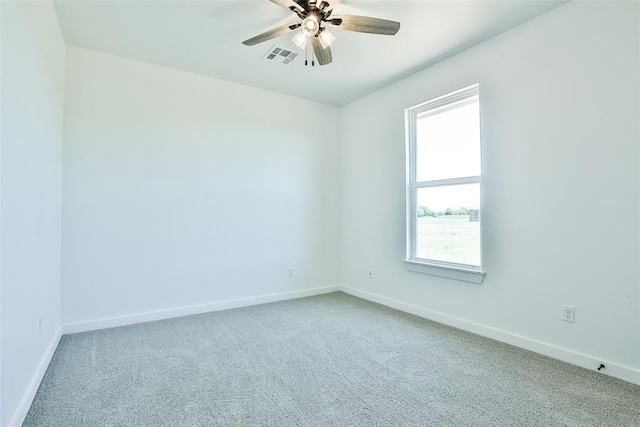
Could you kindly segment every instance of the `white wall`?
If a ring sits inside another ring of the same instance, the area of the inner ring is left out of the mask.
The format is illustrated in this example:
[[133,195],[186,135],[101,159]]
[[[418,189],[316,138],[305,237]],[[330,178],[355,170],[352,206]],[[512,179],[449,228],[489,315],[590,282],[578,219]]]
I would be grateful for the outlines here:
[[[342,285],[405,304],[440,320],[517,343],[529,342],[531,347],[553,354],[555,346],[567,349],[579,361],[578,353],[614,364],[615,376],[635,375],[640,365],[639,258],[639,152],[638,148],[639,84],[638,3],[573,2],[353,103],[341,110],[342,197],[341,202]],[[405,209],[403,109],[474,83],[480,83],[481,99],[484,179],[483,194],[483,260],[487,275],[482,286],[406,271],[403,266],[405,246]],[[561,304],[576,306],[576,324],[560,321]],[[368,270],[374,270],[374,280],[367,279]]]
[[[215,302],[338,285],[338,178],[337,109],[308,101],[70,46],[67,52],[63,195],[63,321],[65,325]],[[295,268],[294,279],[287,278],[288,267]],[[319,119],[325,126],[316,127]]]
[[[54,8],[51,2],[2,2],[2,91],[1,202],[2,206],[1,267],[1,345],[0,382],[2,389],[2,399],[0,403],[0,425],[9,426],[12,419],[19,424],[30,403],[41,376],[60,335],[61,185],[65,47]],[[41,315],[43,320],[41,332],[39,326]]]

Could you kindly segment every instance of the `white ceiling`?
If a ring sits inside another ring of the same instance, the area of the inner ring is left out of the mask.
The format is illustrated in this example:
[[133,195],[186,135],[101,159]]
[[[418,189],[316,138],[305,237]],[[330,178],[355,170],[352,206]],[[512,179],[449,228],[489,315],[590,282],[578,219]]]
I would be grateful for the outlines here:
[[262,57],[275,44],[293,49],[292,33],[252,47],[241,45],[242,41],[276,26],[300,21],[294,14],[267,0],[143,1],[54,0],[64,36],[68,44],[195,73],[338,106],[343,105],[561,5],[568,0],[545,0],[401,1],[345,0],[336,7],[334,14],[355,14],[401,21],[400,31],[394,37],[350,32],[332,29],[337,38],[333,46],[333,63],[325,66],[305,67],[301,56],[288,65],[268,61]]

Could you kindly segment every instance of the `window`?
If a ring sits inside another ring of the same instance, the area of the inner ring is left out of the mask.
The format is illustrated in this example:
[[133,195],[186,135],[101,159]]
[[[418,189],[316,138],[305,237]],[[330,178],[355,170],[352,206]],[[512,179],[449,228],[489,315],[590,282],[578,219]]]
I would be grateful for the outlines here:
[[416,271],[480,283],[484,274],[481,267],[481,155],[479,86],[475,85],[432,100],[406,110],[407,202],[407,268]]

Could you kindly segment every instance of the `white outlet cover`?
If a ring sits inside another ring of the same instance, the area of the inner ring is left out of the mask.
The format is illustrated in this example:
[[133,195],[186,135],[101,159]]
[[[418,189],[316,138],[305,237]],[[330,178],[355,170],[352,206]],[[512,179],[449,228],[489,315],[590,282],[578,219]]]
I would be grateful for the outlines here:
[[575,323],[575,307],[567,305],[563,305],[562,308],[562,320],[566,322]]

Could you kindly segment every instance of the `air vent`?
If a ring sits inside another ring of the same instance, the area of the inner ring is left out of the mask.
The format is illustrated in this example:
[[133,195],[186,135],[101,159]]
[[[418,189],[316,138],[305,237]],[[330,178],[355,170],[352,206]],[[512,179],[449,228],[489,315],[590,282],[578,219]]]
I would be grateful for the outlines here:
[[287,64],[293,61],[298,55],[298,54],[288,49],[282,47],[274,46],[265,54],[264,58],[268,60],[276,62],[280,62],[284,64]]

